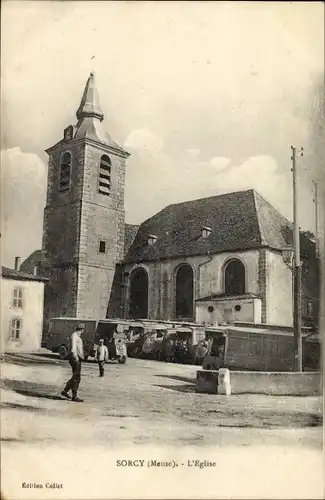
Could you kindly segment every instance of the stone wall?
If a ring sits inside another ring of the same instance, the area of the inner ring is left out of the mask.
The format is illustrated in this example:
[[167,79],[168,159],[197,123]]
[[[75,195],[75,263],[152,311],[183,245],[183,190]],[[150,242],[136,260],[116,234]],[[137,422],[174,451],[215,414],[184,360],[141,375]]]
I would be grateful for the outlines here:
[[196,392],[200,392],[214,394],[225,394],[229,395],[236,394],[264,394],[278,396],[319,396],[323,394],[322,374],[319,372],[303,372],[299,373],[289,372],[267,372],[235,371],[224,369],[218,370],[201,370],[197,371],[196,380]]
[[[47,317],[60,316],[77,316],[105,318],[115,272],[116,263],[123,258],[125,224],[124,205],[125,160],[109,148],[89,141],[79,140],[60,144],[49,152],[49,163],[47,205],[44,212],[43,249],[47,259],[47,270],[42,273],[49,277],[50,281],[45,294],[45,313]],[[98,191],[100,157],[106,153],[111,159],[111,189],[109,197]],[[64,192],[58,190],[61,154],[68,150],[72,156],[72,163],[70,189]],[[105,243],[105,252],[99,252],[100,241]]]
[[[124,196],[125,165],[124,160],[102,149],[86,144],[85,155],[83,193],[80,230],[78,296],[77,314],[81,316],[105,318],[114,278],[116,265],[123,256],[124,250],[124,233],[125,229]],[[111,192],[109,197],[98,192],[98,170],[101,156],[105,153],[111,158]],[[105,243],[105,254],[99,251],[100,240]]]
[[322,394],[322,376],[320,372],[304,372],[300,373],[288,372],[248,372],[230,371],[231,394],[241,394],[245,393],[256,394],[281,395],[302,396],[314,396]]
[[250,250],[252,251],[234,252],[226,252],[212,256],[211,261],[205,257],[206,263],[200,266],[199,273],[200,277],[199,288],[199,297],[204,297],[214,293],[224,293],[224,274],[223,272],[225,265],[230,259],[235,258],[239,259],[244,264],[246,271],[246,293],[259,294],[258,269],[258,264],[259,254],[258,250]]
[[68,204],[49,206],[46,207],[44,213],[43,236],[43,248],[52,267],[71,264],[77,264],[79,255],[79,241],[81,214],[81,201],[77,200]]
[[[261,301],[259,298],[247,297],[243,296],[243,297],[230,298],[226,299],[209,300],[201,302],[199,300],[196,304],[196,321],[199,323],[204,323],[208,325],[219,324],[223,324],[229,321],[232,323],[236,321],[246,321],[254,323],[261,323]],[[229,310],[229,315],[224,312]],[[240,306],[239,310],[235,306]]]
[[[248,293],[258,293],[259,289],[258,278],[258,251],[252,251],[233,253],[226,253],[210,256],[204,255],[141,263],[141,264],[125,264],[123,271],[130,274],[139,266],[144,267],[148,274],[149,286],[149,318],[170,320],[175,319],[175,305],[176,271],[181,264],[188,264],[192,266],[194,277],[194,302],[193,309],[195,312],[195,300],[206,296],[212,293],[221,293],[224,291],[223,268],[226,262],[231,258],[239,258],[244,263],[246,270],[246,287]],[[125,315],[127,315],[128,307],[128,301],[130,290],[130,282],[125,289]]]
[[[265,248],[259,250],[255,250],[232,253],[224,253],[211,256],[205,255],[124,265],[124,272],[130,273],[138,266],[144,267],[148,271],[149,287],[149,318],[154,319],[175,319],[175,277],[178,266],[183,263],[191,264],[194,274],[194,304],[196,299],[207,297],[212,294],[222,294],[224,290],[224,266],[230,258],[239,258],[243,263],[246,270],[246,293],[256,295],[258,300],[257,307],[244,314],[252,316],[250,320],[268,324],[292,326],[292,270],[283,262],[282,253]],[[303,273],[302,288],[303,301],[306,296],[313,297],[313,303],[317,302],[317,268],[312,260]],[[128,306],[129,286],[125,289],[126,312]],[[224,309],[230,309],[233,304],[229,303]]]

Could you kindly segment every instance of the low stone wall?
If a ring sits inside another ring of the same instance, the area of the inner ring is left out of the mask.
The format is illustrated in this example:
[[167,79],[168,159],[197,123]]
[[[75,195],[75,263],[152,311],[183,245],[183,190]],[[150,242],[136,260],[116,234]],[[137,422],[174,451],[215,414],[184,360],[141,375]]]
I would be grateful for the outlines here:
[[[247,393],[252,394],[284,395],[301,396],[314,396],[322,394],[322,374],[319,372],[304,372],[300,373],[290,372],[263,372],[233,371],[223,370],[230,374],[225,377],[224,373],[220,373],[216,370],[200,370],[197,372],[196,387],[196,392],[208,392],[216,394],[243,394]],[[226,391],[224,379],[230,387]]]
[[230,376],[231,390],[232,394],[253,393],[262,394],[307,396],[318,395],[322,394],[322,377],[320,372],[304,372],[300,373],[290,372],[241,372],[231,371]]

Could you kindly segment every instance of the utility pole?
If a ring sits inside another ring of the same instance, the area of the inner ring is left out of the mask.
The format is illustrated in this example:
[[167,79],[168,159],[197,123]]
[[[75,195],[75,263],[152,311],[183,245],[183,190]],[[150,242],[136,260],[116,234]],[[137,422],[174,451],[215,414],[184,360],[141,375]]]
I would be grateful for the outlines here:
[[292,154],[291,158],[292,162],[293,184],[293,215],[294,233],[293,237],[294,249],[293,274],[294,278],[293,316],[294,336],[294,364],[293,369],[297,372],[302,372],[302,334],[301,329],[302,325],[301,288],[301,272],[300,249],[300,230],[298,222],[298,208],[297,185],[296,159],[298,156],[303,157],[303,148],[297,151],[296,147],[291,146]]
[[316,256],[318,259],[319,255],[319,249],[318,230],[318,185],[316,181],[312,181],[314,186],[314,195],[313,200],[315,204],[315,240]]

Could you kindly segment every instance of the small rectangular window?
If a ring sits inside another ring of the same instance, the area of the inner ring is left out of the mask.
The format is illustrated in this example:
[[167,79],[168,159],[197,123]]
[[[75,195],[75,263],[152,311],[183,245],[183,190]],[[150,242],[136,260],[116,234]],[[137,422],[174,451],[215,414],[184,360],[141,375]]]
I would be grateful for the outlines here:
[[104,241],[100,241],[99,244],[99,253],[105,253],[106,251],[106,242]]
[[10,339],[15,340],[19,340],[21,332],[22,324],[22,323],[21,319],[15,319],[17,318],[13,319],[12,319],[10,323],[10,329],[9,333]]
[[15,290],[14,288],[13,299],[13,306],[18,308],[22,308],[23,306],[23,290],[20,288],[16,288]]

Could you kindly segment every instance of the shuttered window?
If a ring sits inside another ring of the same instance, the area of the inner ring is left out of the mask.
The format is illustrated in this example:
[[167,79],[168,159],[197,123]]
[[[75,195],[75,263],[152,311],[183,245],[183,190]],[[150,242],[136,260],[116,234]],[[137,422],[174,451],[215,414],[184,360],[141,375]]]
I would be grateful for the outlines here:
[[64,191],[69,190],[70,186],[71,166],[71,154],[68,152],[66,152],[62,155],[60,169],[59,190]]
[[103,155],[100,160],[99,175],[99,187],[98,189],[101,194],[109,196],[111,191],[111,162],[110,158],[106,155]]

